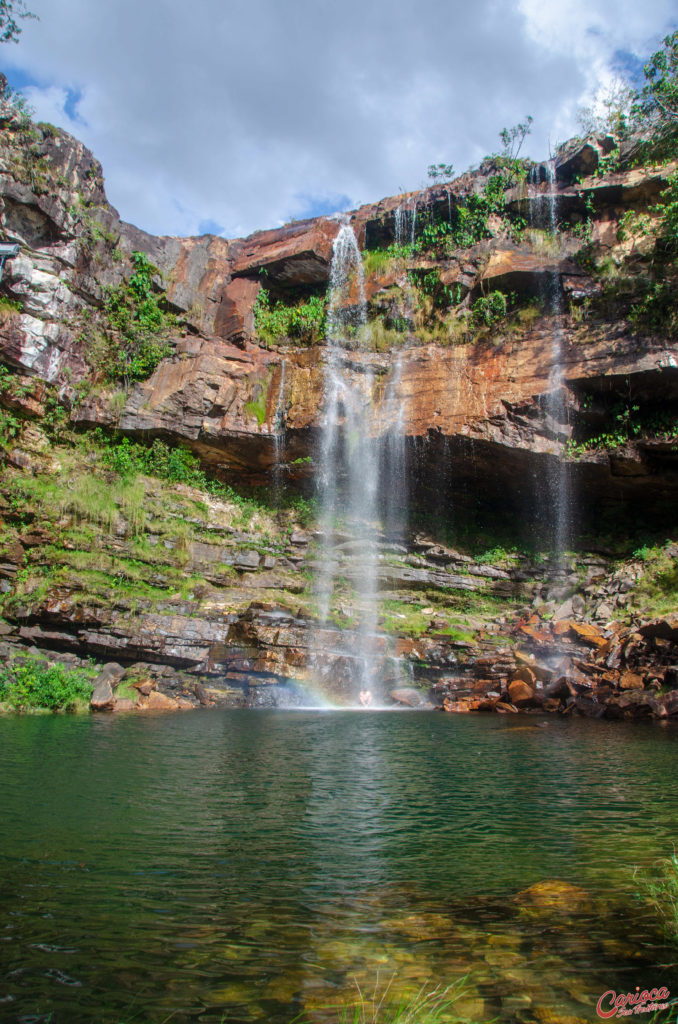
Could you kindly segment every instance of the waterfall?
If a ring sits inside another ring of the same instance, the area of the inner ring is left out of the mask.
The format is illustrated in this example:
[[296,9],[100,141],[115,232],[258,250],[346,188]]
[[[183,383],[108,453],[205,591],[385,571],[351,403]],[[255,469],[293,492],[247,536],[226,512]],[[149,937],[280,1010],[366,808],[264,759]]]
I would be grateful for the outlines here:
[[[548,284],[544,291],[545,305],[553,320],[552,345],[552,365],[549,377],[545,409],[552,433],[561,443],[567,434],[568,408],[566,387],[563,368],[563,310],[560,274],[555,268],[548,276]],[[569,478],[567,464],[560,455],[556,464],[551,466],[547,475],[548,500],[552,530],[554,551],[559,561],[569,544],[571,533],[571,508]],[[559,199],[557,189],[555,161],[553,159],[531,171],[530,183],[534,184],[540,180],[542,171],[547,188],[533,199],[531,218],[532,225],[547,230],[556,242],[558,238]]]
[[359,691],[369,690],[377,706],[381,701],[384,638],[378,634],[378,568],[381,538],[380,513],[385,516],[389,531],[402,536],[404,518],[395,505],[402,506],[405,483],[404,413],[399,399],[401,364],[398,359],[381,403],[377,405],[374,360],[361,350],[368,336],[362,259],[351,224],[345,219],[335,239],[330,272],[330,289],[324,369],[324,394],[319,445],[317,487],[320,506],[320,548],[316,565],[315,592],[320,625],[313,643],[316,677],[322,676],[323,656],[328,655],[328,643],[339,649],[342,643],[328,639],[337,587],[349,579],[353,586],[352,613],[354,628],[346,655],[352,666],[349,685],[351,702],[356,704]]
[[273,494],[276,506],[280,505],[282,495],[286,440],[286,413],[284,393],[285,387],[286,361],[284,358],[281,363],[279,387],[276,408],[273,422],[274,438]]
[[396,245],[401,247],[407,244],[414,245],[416,224],[417,202],[415,198],[411,207],[406,207],[399,205],[394,212],[394,240]]
[[382,450],[380,492],[383,497],[383,513],[387,536],[391,544],[403,544],[405,536],[408,504],[408,484],[406,460],[406,440],[405,436],[406,416],[406,407],[402,394],[402,353],[398,351],[393,372],[385,393],[382,410],[387,426]]

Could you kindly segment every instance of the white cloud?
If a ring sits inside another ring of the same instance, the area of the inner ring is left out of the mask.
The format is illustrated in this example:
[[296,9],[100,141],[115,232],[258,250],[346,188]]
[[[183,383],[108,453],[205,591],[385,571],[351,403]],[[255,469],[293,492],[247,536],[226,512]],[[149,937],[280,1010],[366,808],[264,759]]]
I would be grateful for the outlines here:
[[618,50],[645,55],[671,27],[675,0],[518,0],[478,0],[471,6],[452,0],[368,0],[205,0],[188,8],[181,0],[113,0],[95,5],[89,0],[32,0],[41,22],[26,22],[20,47],[4,47],[6,60],[38,81],[28,95],[40,118],[59,124],[83,139],[103,164],[109,197],[125,218],[155,233],[197,233],[200,222],[217,221],[231,237],[305,214],[312,203],[363,202],[424,184],[426,165],[435,161],[453,162],[459,172],[498,146],[498,131],[531,113],[535,120],[529,150],[536,158],[548,155],[548,140],[560,141],[575,130],[575,108],[609,76]]

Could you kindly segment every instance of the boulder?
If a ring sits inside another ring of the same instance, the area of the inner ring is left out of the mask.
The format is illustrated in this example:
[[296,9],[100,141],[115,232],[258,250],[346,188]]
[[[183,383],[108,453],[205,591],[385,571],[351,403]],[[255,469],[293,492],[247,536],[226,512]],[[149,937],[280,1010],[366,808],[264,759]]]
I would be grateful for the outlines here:
[[591,897],[585,890],[568,882],[560,880],[545,880],[536,883],[521,891],[515,896],[515,902],[519,907],[570,912],[585,911],[591,907]]
[[179,705],[177,700],[166,695],[157,690],[151,692],[147,697],[143,699],[143,708],[150,710],[173,711],[179,709]]
[[605,707],[605,717],[615,719],[636,720],[646,718],[655,718],[659,719],[667,717],[668,712],[663,702],[645,691],[634,689],[612,696],[608,701]]
[[678,715],[678,690],[673,690],[663,695],[661,699],[668,716],[674,716]]
[[136,705],[134,701],[128,698],[116,698],[114,704],[113,710],[116,712],[123,711],[131,711],[136,710]]
[[529,666],[523,663],[512,676],[512,681],[516,681],[521,680],[530,687],[534,688],[537,677],[536,672]]
[[426,697],[419,691],[413,688],[399,688],[390,692],[389,697],[398,704],[415,708],[430,708],[432,706]]
[[508,693],[512,704],[518,707],[531,705],[534,702],[535,692],[531,686],[520,678],[516,678],[508,685]]
[[630,690],[643,689],[644,683],[642,677],[630,671],[626,671],[621,676],[619,683],[619,687],[623,690]]
[[111,683],[109,677],[105,677],[99,681],[95,681],[95,687],[90,702],[90,706],[93,711],[110,711],[114,710],[115,704],[115,700]]

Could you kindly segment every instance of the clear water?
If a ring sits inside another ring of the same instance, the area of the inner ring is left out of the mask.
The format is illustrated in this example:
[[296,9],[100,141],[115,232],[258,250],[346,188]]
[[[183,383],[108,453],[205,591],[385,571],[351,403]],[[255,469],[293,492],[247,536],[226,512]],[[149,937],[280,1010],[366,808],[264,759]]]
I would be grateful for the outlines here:
[[[670,853],[678,831],[678,790],[670,781],[678,734],[670,728],[555,720],[484,718],[418,713],[224,711],[168,716],[33,717],[0,719],[2,842],[0,856],[0,1020],[28,1022],[215,1021],[285,1023],[305,1009],[317,1021],[337,1020],[337,1002],[392,981],[393,992],[406,995],[428,980],[447,983],[466,977],[460,1011],[473,1020],[595,1020],[595,1001],[605,990],[664,984],[678,993],[678,976],[649,911],[635,899],[634,870]],[[530,906],[517,894],[527,886],[556,878],[583,888],[587,894],[549,908]]]

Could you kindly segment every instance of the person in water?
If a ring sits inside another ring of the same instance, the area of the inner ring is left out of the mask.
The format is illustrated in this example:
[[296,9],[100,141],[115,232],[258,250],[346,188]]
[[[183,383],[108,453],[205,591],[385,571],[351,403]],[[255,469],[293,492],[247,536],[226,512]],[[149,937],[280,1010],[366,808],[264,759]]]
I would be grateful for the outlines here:
[[371,691],[367,690],[361,690],[359,695],[359,699],[362,706],[366,707],[370,706],[372,700],[372,696]]

